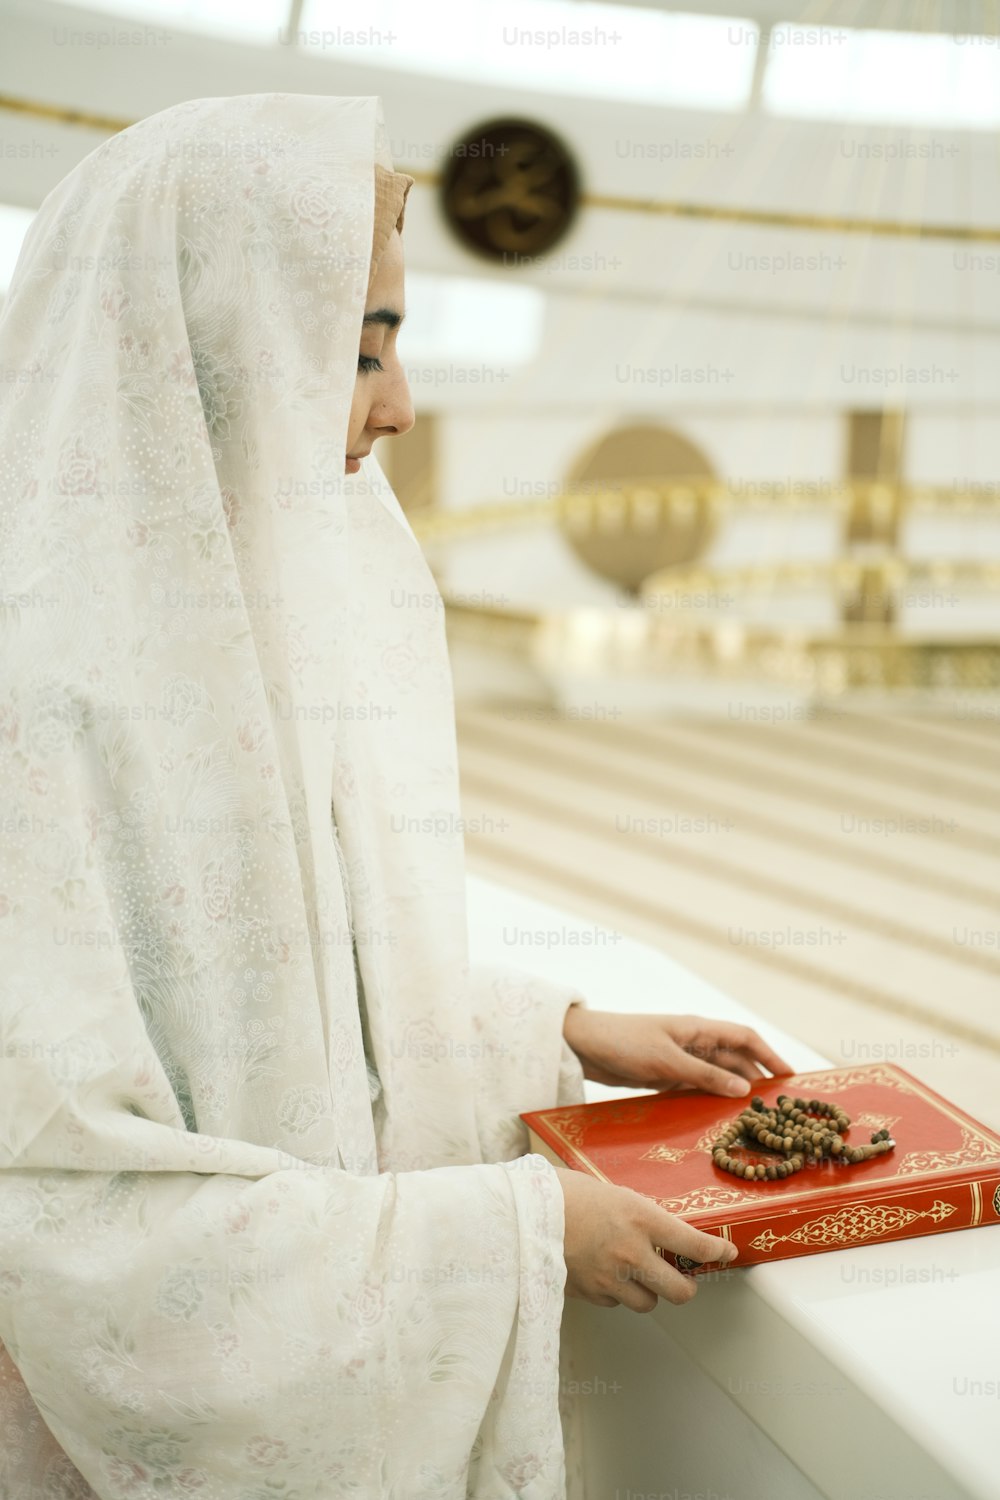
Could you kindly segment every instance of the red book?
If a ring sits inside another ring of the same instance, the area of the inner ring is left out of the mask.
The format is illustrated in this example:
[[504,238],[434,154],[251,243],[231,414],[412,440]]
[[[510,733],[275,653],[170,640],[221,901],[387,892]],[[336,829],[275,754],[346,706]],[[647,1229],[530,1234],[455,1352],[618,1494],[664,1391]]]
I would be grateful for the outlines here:
[[[1000,1137],[897,1066],[877,1064],[759,1080],[751,1089],[770,1108],[780,1095],[837,1102],[852,1121],[844,1139],[851,1144],[867,1144],[872,1134],[886,1126],[896,1143],[894,1150],[855,1165],[832,1161],[810,1164],[785,1180],[745,1181],[715,1166],[710,1148],[726,1125],[750,1104],[750,1095],[732,1101],[705,1093],[659,1093],[524,1113],[533,1149],[554,1162],[643,1193],[691,1225],[732,1241],[740,1251],[738,1266],[770,1262],[849,1246],[890,1241],[1000,1222]],[[715,1269],[719,1263],[700,1267],[661,1249],[664,1259],[686,1270]],[[765,1162],[781,1159],[757,1147],[731,1154]]]

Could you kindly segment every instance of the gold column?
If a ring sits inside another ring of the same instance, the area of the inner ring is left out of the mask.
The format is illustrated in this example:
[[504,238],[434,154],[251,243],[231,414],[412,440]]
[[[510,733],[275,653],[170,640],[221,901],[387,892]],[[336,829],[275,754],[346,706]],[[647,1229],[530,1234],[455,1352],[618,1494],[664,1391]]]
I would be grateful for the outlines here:
[[[898,553],[900,516],[899,487],[902,477],[905,415],[903,411],[869,410],[848,412],[846,468],[849,481],[856,485],[846,521],[843,550],[846,557],[855,556],[862,563],[858,584],[841,596],[842,617],[846,623],[893,623],[897,612],[888,584],[887,562]],[[873,548],[885,553],[884,558],[870,556]]]

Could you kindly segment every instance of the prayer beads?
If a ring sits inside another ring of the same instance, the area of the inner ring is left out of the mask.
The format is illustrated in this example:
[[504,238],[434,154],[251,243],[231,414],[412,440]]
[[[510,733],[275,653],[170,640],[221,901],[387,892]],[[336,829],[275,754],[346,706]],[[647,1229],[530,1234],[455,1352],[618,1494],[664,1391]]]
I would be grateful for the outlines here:
[[[781,1180],[799,1171],[806,1165],[828,1160],[856,1164],[893,1149],[895,1142],[886,1128],[872,1134],[869,1144],[858,1146],[849,1145],[843,1138],[851,1120],[839,1105],[816,1099],[807,1100],[780,1095],[772,1108],[766,1107],[760,1096],[754,1096],[749,1107],[727,1126],[711,1148],[712,1159],[717,1167],[745,1180]],[[781,1155],[778,1161],[748,1161],[733,1156],[729,1153],[736,1145],[752,1149],[757,1148]]]

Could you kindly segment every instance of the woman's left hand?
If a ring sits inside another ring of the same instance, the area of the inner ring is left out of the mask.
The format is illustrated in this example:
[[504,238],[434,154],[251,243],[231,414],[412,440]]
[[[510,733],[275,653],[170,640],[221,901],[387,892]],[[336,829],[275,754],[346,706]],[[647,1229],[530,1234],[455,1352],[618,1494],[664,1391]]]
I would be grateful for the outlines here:
[[772,1074],[792,1074],[795,1070],[766,1044],[755,1030],[742,1025],[693,1016],[626,1014],[596,1011],[574,1003],[566,1012],[563,1030],[565,1040],[580,1059],[586,1078],[605,1085],[666,1091],[687,1088],[728,1096],[747,1095],[766,1069]]

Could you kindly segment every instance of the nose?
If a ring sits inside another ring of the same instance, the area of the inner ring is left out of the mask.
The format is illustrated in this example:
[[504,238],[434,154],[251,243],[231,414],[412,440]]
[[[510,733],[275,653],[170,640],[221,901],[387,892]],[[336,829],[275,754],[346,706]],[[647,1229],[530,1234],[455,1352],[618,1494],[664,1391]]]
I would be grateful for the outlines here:
[[371,414],[370,425],[378,430],[381,436],[402,435],[411,430],[415,423],[415,415],[405,374],[400,365],[389,386],[382,391]]

